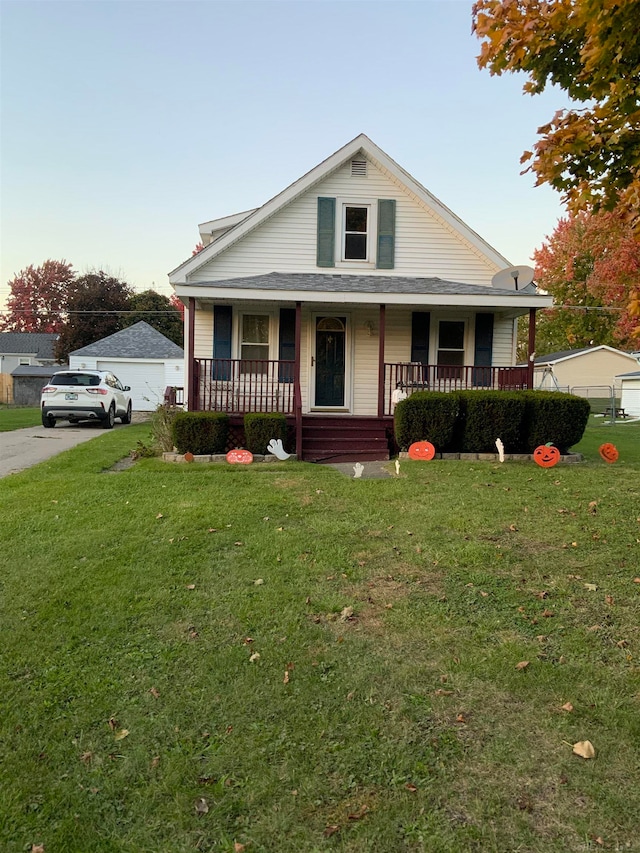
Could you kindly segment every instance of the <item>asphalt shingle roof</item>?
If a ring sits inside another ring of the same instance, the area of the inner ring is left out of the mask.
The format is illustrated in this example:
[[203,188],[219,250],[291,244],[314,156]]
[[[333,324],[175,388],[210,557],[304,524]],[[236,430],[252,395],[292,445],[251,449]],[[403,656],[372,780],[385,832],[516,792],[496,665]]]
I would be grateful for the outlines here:
[[77,350],[70,354],[76,356],[92,356],[104,358],[118,358],[161,359],[165,358],[182,359],[184,355],[183,349],[143,320],[131,326]]
[[0,353],[7,355],[33,355],[41,359],[54,359],[54,346],[59,334],[53,333],[4,332],[0,334]]
[[425,278],[417,277],[298,273],[283,273],[274,272],[262,275],[222,280],[189,282],[191,286],[239,289],[247,289],[293,291],[347,292],[352,293],[394,293],[415,294],[490,295],[517,296],[520,292],[525,296],[530,296],[531,292],[509,290],[449,281],[434,277]]

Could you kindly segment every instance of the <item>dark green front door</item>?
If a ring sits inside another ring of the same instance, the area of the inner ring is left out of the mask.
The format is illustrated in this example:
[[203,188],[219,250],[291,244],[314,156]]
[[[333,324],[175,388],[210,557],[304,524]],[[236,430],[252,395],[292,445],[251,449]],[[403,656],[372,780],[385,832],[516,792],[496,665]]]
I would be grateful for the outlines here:
[[314,406],[319,407],[345,407],[345,363],[346,341],[346,317],[317,317],[316,322],[315,388],[315,399]]

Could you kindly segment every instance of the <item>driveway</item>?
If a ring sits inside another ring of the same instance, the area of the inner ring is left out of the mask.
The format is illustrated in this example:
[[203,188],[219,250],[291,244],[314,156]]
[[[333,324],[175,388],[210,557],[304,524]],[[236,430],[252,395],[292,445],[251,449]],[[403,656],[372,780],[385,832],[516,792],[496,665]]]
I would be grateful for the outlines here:
[[[87,423],[73,425],[60,421],[53,429],[38,426],[0,433],[0,477],[21,471],[100,435],[104,435],[106,431],[99,424]],[[118,421],[114,429],[124,428]]]

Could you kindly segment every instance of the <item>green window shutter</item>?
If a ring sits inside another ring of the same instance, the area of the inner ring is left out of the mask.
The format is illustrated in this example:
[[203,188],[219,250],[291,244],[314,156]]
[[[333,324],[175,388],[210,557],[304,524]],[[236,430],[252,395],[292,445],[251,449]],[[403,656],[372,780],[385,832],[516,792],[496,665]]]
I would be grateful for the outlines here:
[[[213,355],[214,359],[231,359],[232,334],[232,306],[216,305],[214,308],[214,320]],[[212,379],[227,380],[230,378],[230,364],[214,364],[212,374]]]
[[[295,327],[296,313],[295,309],[287,308],[281,308],[279,320],[279,361],[295,361]],[[293,382],[293,369],[288,365],[279,365],[279,382]]]
[[378,202],[378,240],[377,261],[376,266],[380,269],[393,269],[395,262],[395,235],[396,201],[393,199],[380,199]]
[[322,267],[335,267],[335,214],[336,202],[335,198],[318,197],[317,224],[317,266]]
[[412,319],[411,356],[411,362],[425,364],[429,364],[430,312],[412,312]]
[[473,372],[473,384],[477,386],[491,386],[491,373],[494,319],[494,313],[477,313],[475,323],[475,342],[474,365],[476,368]]

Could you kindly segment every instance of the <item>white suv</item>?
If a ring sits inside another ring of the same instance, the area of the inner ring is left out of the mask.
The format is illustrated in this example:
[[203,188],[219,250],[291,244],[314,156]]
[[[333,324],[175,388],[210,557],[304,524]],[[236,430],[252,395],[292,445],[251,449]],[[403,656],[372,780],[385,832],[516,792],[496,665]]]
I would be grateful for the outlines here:
[[132,406],[129,386],[123,386],[111,372],[86,369],[84,370],[66,370],[56,373],[41,392],[41,407],[42,423],[44,427],[53,428],[57,420],[67,420],[72,424],[84,420],[99,420],[104,428],[111,429],[117,416],[125,424],[130,424],[132,415]]

